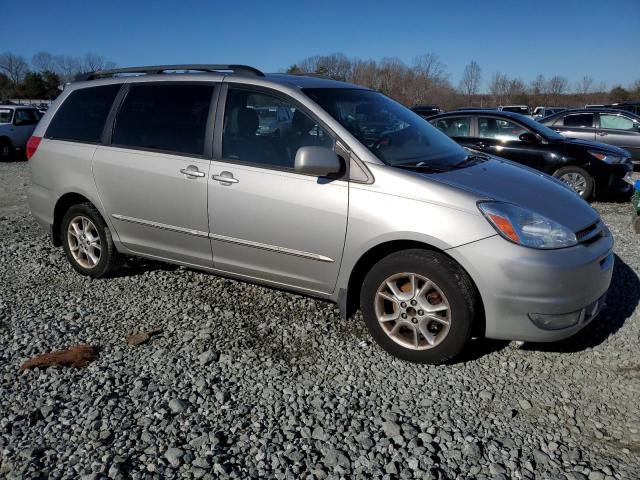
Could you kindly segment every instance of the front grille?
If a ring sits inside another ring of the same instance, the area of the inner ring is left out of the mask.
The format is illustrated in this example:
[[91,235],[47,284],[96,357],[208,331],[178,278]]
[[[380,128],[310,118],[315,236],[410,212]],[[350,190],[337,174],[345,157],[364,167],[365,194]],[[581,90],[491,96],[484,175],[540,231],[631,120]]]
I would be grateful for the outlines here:
[[600,221],[599,221],[575,233],[578,243],[584,244],[585,243],[590,243],[596,240],[604,235],[606,226]]

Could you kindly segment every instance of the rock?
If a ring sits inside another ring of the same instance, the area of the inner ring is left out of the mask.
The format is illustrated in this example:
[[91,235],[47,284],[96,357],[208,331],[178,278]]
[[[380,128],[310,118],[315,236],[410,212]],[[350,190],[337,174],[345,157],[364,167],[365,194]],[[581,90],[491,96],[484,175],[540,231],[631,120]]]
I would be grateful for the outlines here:
[[382,423],[382,429],[387,436],[389,437],[393,437],[397,436],[401,434],[401,430],[400,426],[396,423],[392,421],[386,421]]
[[218,352],[216,352],[213,350],[207,350],[199,355],[198,356],[198,362],[202,365],[204,366],[212,363],[218,360],[219,356]]
[[169,402],[169,407],[173,412],[178,414],[184,412],[188,407],[188,403],[183,400],[179,399],[171,399]]
[[532,408],[532,405],[528,400],[524,399],[520,399],[518,402],[520,406],[523,410],[527,410]]
[[166,450],[164,455],[165,457],[173,467],[179,467],[182,463],[182,458],[184,455],[184,451],[178,448],[170,448]]

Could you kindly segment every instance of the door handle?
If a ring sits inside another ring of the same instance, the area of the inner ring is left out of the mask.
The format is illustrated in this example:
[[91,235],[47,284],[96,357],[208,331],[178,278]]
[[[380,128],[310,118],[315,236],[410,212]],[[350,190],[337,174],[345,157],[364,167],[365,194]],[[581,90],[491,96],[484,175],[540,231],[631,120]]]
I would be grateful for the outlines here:
[[609,134],[605,132],[598,132],[598,134],[597,132],[598,136],[606,136]]
[[212,179],[217,181],[221,183],[223,185],[227,185],[227,186],[232,184],[239,183],[238,179],[234,178],[232,173],[227,171],[223,171],[218,175],[214,175],[213,174]]
[[205,173],[201,171],[198,170],[197,166],[191,165],[190,164],[187,168],[181,169],[180,168],[180,173],[181,173],[189,177],[194,177],[192,178],[200,177],[204,177]]
[[474,144],[474,146],[479,148],[483,148],[487,147],[487,144],[483,142],[478,142]]

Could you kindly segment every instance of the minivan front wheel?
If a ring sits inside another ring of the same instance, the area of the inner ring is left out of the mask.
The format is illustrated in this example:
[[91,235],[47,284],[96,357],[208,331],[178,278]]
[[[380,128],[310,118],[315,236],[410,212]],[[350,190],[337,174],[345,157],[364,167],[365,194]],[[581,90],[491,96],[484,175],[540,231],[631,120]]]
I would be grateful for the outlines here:
[[458,355],[470,338],[475,314],[475,290],[467,274],[453,260],[438,252],[414,249],[391,254],[378,262],[366,276],[361,292],[361,306],[367,327],[377,343],[394,356],[411,362],[436,364],[444,362]]
[[122,264],[123,259],[116,249],[109,230],[97,209],[89,203],[73,205],[64,215],[61,226],[61,234],[63,246],[66,255],[73,268],[80,273],[95,278],[99,278],[116,269]]
[[594,187],[594,181],[592,176],[587,171],[580,167],[574,166],[569,166],[558,169],[553,175],[555,177],[566,184],[580,196],[585,199],[589,199],[593,193]]

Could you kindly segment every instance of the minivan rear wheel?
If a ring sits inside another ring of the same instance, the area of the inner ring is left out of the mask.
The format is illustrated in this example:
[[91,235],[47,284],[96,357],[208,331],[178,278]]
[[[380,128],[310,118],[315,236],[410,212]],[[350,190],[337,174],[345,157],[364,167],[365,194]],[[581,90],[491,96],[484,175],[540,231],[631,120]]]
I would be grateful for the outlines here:
[[61,223],[61,235],[64,251],[73,268],[81,274],[95,278],[100,278],[120,267],[123,262],[123,257],[117,252],[109,229],[97,209],[90,202],[71,206],[65,214]]
[[472,283],[465,271],[447,256],[438,252],[416,249],[412,249],[394,253],[384,258],[374,265],[365,278],[361,291],[361,307],[369,332],[379,345],[394,356],[412,362],[438,364],[451,359],[460,353],[470,338],[475,314],[476,293]]
[[563,167],[557,170],[553,175],[555,177],[566,184],[580,196],[586,200],[590,198],[594,189],[594,181],[592,176],[583,168],[575,166],[570,166],[566,167]]

